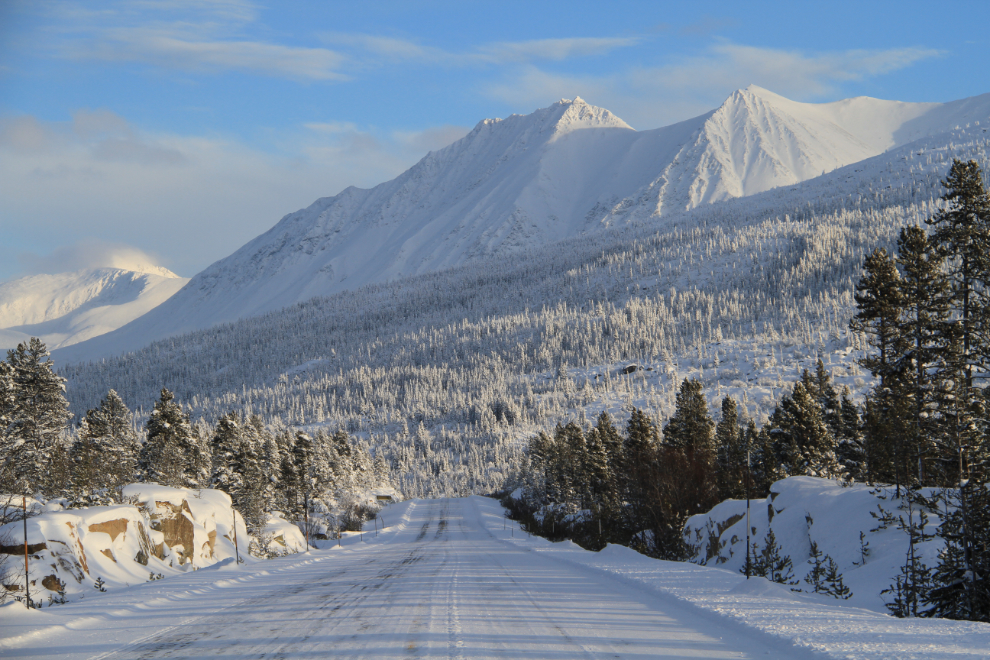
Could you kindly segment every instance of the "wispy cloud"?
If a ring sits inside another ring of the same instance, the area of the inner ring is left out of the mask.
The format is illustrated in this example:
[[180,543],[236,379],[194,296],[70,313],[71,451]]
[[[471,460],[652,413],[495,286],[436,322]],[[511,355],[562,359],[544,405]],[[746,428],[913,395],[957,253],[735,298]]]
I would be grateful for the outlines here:
[[843,83],[862,80],[908,67],[923,60],[941,56],[941,51],[924,48],[906,48],[882,50],[855,50],[815,53],[757,47],[717,41],[703,54],[678,60],[662,66],[630,68],[607,76],[561,74],[530,64],[498,80],[482,84],[482,92],[491,98],[522,107],[544,105],[552,98],[579,95],[591,102],[608,108],[637,128],[653,128],[688,118],[715,107],[734,90],[755,84],[790,98],[806,101],[821,100],[839,91]]
[[941,51],[921,48],[906,48],[870,51],[856,50],[809,54],[798,51],[765,48],[723,42],[715,44],[705,55],[685,59],[670,65],[642,70],[634,74],[634,82],[645,87],[661,87],[672,90],[699,90],[736,88],[756,84],[792,98],[814,99],[833,92],[841,82],[859,80],[904,68],[922,60],[938,56]]
[[321,36],[325,42],[336,48],[347,51],[351,63],[357,66],[400,62],[462,67],[485,65],[513,65],[544,61],[558,62],[574,58],[602,55],[617,49],[635,46],[642,42],[642,37],[592,37],[547,39],[483,44],[469,50],[457,52],[429,46],[405,39],[365,34],[326,33]]
[[501,42],[479,47],[476,56],[481,59],[497,63],[527,63],[539,60],[560,61],[571,58],[605,54],[613,50],[638,45],[643,40],[639,37],[623,37],[619,38],[565,38],[547,39],[513,42]]
[[96,10],[71,4],[55,4],[50,12],[58,27],[52,28],[62,35],[59,53],[69,59],[114,62],[139,62],[160,68],[209,73],[219,73],[235,70],[270,76],[306,80],[340,80],[348,77],[340,71],[347,58],[342,54],[323,47],[288,45],[257,38],[251,33],[259,16],[253,3],[231,0],[194,1],[188,0],[133,0],[108,4]]
[[[26,234],[56,236],[59,243],[71,243],[86,237],[135,246],[143,250],[170,256],[164,265],[181,274],[190,275],[271,227],[287,211],[305,206],[318,197],[335,194],[348,185],[369,187],[397,176],[430,150],[439,149],[467,133],[468,128],[443,125],[416,131],[378,131],[349,122],[322,121],[284,130],[272,138],[273,150],[262,151],[225,136],[198,136],[145,132],[119,115],[105,110],[77,111],[70,121],[50,122],[28,115],[0,119],[0,180],[4,181],[4,216],[20,241]],[[61,259],[74,266],[81,262],[68,252],[42,258],[24,257],[20,265],[35,272],[51,272]],[[6,263],[0,269],[0,278],[16,275],[12,267],[17,257],[0,245]],[[108,265],[105,251],[95,254],[93,265]]]
[[181,28],[139,28],[121,28],[103,31],[99,40],[75,43],[70,50],[70,56],[107,61],[138,61],[161,67],[206,72],[221,72],[231,70],[241,70],[267,75],[300,79],[325,80],[340,80],[348,78],[339,70],[346,59],[342,54],[323,48],[298,47],[246,40],[205,40],[192,38]]
[[88,268],[117,268],[142,272],[160,267],[160,258],[138,248],[120,243],[88,238],[76,242],[70,245],[60,247],[48,254],[41,255],[27,252],[18,254],[17,258],[24,274],[51,274],[76,271]]

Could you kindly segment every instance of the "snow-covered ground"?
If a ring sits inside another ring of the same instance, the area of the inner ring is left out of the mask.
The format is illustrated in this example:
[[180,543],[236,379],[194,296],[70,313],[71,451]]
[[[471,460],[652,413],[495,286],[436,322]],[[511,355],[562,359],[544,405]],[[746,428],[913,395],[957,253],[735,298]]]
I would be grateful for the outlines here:
[[568,543],[554,544],[521,531],[492,499],[472,498],[405,502],[384,509],[385,531],[349,535],[340,546],[241,567],[231,563],[125,589],[87,595],[85,599],[49,610],[25,611],[16,604],[0,608],[0,657],[9,658],[301,657],[362,657],[549,658],[597,657],[748,658],[973,658],[990,656],[990,625],[934,620],[902,620],[823,597],[794,593],[764,580],[751,580],[725,569],[653,560],[615,545],[595,554]]
[[145,314],[172,296],[189,281],[164,268],[146,264],[134,264],[126,268],[89,268],[73,272],[34,275],[0,283],[0,349],[14,348],[18,343],[28,341],[32,335],[41,337],[51,349],[72,345],[114,330]]

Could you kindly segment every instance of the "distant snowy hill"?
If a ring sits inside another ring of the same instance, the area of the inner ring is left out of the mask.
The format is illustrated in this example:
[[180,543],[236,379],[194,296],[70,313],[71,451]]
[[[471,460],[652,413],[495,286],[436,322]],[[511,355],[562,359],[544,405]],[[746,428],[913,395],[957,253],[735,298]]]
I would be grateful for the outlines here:
[[40,336],[50,348],[65,347],[111,331],[145,314],[167,300],[189,281],[164,268],[148,265],[136,270],[113,268],[91,268],[69,273],[35,275],[0,283],[0,349],[12,348],[33,336]]
[[368,190],[350,188],[287,216],[265,233],[200,273],[176,296],[120,331],[65,353],[66,359],[80,359],[140,348],[151,340],[283,308],[298,301],[492,257],[508,257],[522,249],[547,244],[612,226],[651,221],[705,205],[796,184],[924,138],[990,119],[990,94],[945,104],[900,102],[858,98],[825,104],[796,103],[755,86],[733,93],[717,110],[676,125],[638,132],[610,113],[578,99],[561,101],[529,115],[482,121],[464,138],[428,156],[397,178]]

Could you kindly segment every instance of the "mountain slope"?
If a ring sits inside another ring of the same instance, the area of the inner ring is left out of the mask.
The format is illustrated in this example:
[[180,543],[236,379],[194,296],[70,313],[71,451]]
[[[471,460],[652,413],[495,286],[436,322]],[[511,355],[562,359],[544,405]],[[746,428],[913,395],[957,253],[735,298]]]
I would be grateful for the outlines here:
[[11,348],[33,336],[40,336],[50,348],[65,347],[114,330],[149,312],[173,295],[189,281],[163,268],[149,266],[139,271],[110,268],[92,268],[69,273],[34,275],[0,284],[0,348]]
[[990,94],[947,104],[915,104],[860,98],[825,104],[796,103],[755,86],[733,93],[720,108],[699,117],[664,128],[637,132],[607,111],[578,100],[564,100],[529,115],[482,121],[464,138],[426,157],[399,177],[369,190],[351,188],[283,218],[276,226],[197,275],[177,296],[112,336],[78,348],[73,357],[86,357],[139,348],[150,340],[270,311],[310,298],[491,257],[510,258],[517,250],[546,244],[617,224],[648,221],[701,206],[801,182],[925,136],[950,131],[956,124],[990,119]]

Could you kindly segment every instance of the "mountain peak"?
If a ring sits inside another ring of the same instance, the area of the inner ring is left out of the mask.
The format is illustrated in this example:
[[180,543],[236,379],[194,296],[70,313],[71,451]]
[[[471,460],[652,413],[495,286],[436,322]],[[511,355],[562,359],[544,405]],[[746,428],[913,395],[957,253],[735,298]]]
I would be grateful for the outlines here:
[[606,109],[591,105],[576,95],[573,100],[563,99],[554,104],[564,110],[555,123],[555,132],[559,134],[582,128],[623,128],[632,130],[632,127]]

